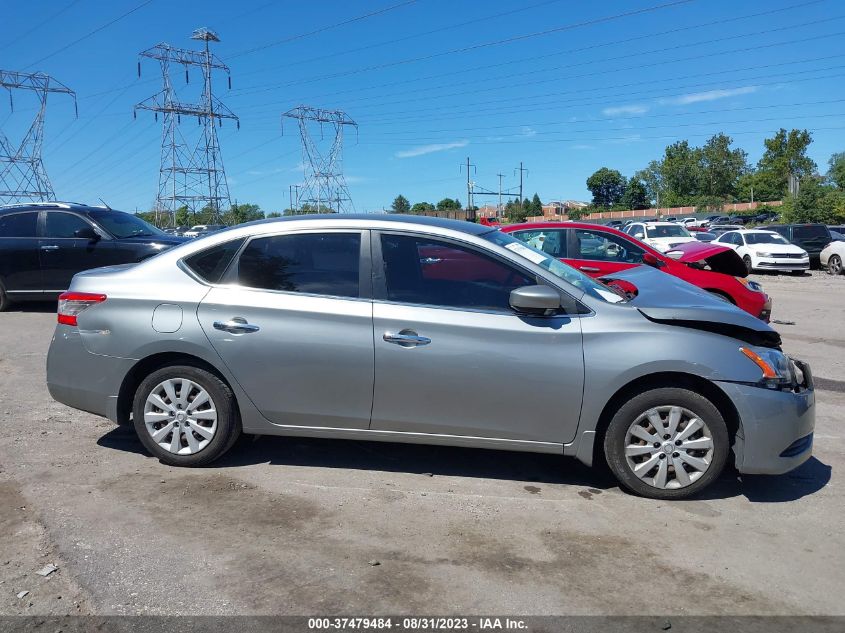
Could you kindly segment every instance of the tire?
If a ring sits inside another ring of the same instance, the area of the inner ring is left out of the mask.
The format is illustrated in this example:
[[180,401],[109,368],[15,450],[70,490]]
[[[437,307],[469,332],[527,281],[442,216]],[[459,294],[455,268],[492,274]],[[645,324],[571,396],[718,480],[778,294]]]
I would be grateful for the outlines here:
[[[654,499],[675,500],[691,497],[708,487],[721,473],[727,460],[730,442],[727,426],[721,413],[711,401],[697,392],[683,388],[655,388],[635,396],[620,407],[612,419],[605,435],[604,448],[607,464],[623,488],[638,495]],[[680,413],[674,432],[670,429],[674,411]],[[694,448],[679,449],[675,441],[682,441],[681,448],[694,440]],[[679,467],[685,475],[679,478],[674,472]],[[663,432],[658,436],[656,424],[660,424]],[[656,423],[648,416],[655,412],[657,416]],[[691,434],[687,429],[691,427],[695,429]],[[635,468],[641,471],[638,475]]]
[[840,256],[834,254],[829,257],[827,266],[827,270],[829,274],[834,275],[839,275],[844,273],[843,264],[842,260]]
[[747,255],[743,257],[743,261],[745,265],[748,272],[749,273],[753,273],[753,264],[751,258]]
[[6,311],[9,307],[10,303],[9,299],[2,281],[0,281],[0,312]]
[[145,378],[137,388],[133,404],[133,425],[140,441],[150,453],[164,463],[175,466],[193,467],[206,465],[220,457],[230,449],[241,433],[241,424],[237,405],[231,389],[217,376],[205,370],[187,365],[176,365],[158,369]]

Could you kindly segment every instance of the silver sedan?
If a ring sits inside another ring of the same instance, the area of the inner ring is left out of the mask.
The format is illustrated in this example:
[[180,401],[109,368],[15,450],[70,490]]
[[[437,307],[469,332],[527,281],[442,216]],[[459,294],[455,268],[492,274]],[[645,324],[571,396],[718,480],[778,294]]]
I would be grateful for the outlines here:
[[48,388],[57,401],[132,426],[148,452],[169,465],[203,466],[225,454],[241,433],[357,439],[539,452],[572,456],[587,464],[605,461],[624,488],[647,497],[677,499],[698,493],[716,479],[730,457],[743,473],[784,473],[811,456],[815,398],[808,366],[781,353],[779,335],[763,322],[647,265],[634,268],[601,283],[493,228],[462,222],[403,216],[332,216],[266,221],[240,226],[176,247],[142,263],[79,273],[59,302],[58,323],[47,361]]

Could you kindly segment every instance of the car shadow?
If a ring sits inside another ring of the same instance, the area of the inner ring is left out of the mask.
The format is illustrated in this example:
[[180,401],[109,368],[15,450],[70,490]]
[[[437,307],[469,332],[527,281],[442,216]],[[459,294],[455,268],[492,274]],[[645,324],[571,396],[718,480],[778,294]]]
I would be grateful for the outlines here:
[[57,309],[57,301],[53,300],[54,301],[31,301],[17,303],[15,302],[10,303],[6,311],[12,313],[55,313]]
[[[213,463],[210,467],[234,468],[264,464],[399,473],[509,480],[528,483],[558,484],[606,490],[619,487],[615,479],[606,467],[591,468],[574,459],[563,459],[557,455],[424,445],[313,438],[263,436],[243,436],[228,453]],[[831,467],[812,457],[793,472],[778,476],[761,476],[741,475],[733,468],[727,468],[721,477],[694,500],[717,500],[743,496],[752,503],[776,503],[794,501],[813,494],[824,487],[831,479]],[[97,441],[98,445],[109,449],[148,455],[130,426],[120,426],[112,429]]]

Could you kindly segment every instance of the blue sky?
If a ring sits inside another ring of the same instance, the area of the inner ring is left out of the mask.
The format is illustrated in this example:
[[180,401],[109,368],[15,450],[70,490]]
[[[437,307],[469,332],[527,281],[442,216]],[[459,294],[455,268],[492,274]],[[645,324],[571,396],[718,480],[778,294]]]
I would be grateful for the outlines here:
[[[101,197],[114,208],[148,210],[157,191],[161,126],[148,111],[133,119],[133,105],[161,90],[158,66],[147,59],[137,77],[138,53],[160,42],[192,48],[191,31],[203,25],[217,31],[222,39],[213,49],[232,69],[232,91],[218,75],[216,95],[240,117],[240,131],[226,121],[219,136],[233,200],[258,203],[266,212],[287,207],[289,185],[302,181],[300,138],[293,125],[280,126],[280,114],[300,104],[346,111],[360,126],[345,137],[344,169],[356,211],[381,210],[400,192],[413,202],[459,196],[465,203],[467,178],[460,166],[469,155],[478,169],[471,177],[481,188],[496,189],[501,172],[505,190],[519,184],[514,169],[522,161],[527,169],[526,195],[538,192],[543,199],[590,199],[584,180],[600,166],[614,167],[628,176],[660,155],[667,144],[685,138],[697,145],[719,130],[730,134],[754,162],[761,156],[763,139],[778,127],[810,129],[815,140],[809,153],[824,171],[830,153],[845,150],[845,7],[839,0],[750,2],[714,0],[638,0],[595,3],[556,1],[377,0],[372,2],[269,2],[262,0],[183,2],[160,0],[6,0],[0,29],[0,68],[45,72],[77,91],[80,117],[74,118],[72,100],[58,94],[49,100],[43,157],[58,198],[96,203]],[[0,98],[0,129],[14,139],[35,105],[30,95],[15,93],[15,112]],[[177,71],[173,79],[186,96],[200,83],[196,71],[188,87]],[[495,202],[495,198],[476,198],[476,203]]]

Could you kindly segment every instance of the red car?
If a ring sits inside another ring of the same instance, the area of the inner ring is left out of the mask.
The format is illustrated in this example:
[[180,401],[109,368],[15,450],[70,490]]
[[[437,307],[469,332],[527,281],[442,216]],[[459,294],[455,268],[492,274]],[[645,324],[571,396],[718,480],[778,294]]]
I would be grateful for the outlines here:
[[665,254],[618,230],[606,226],[576,222],[519,224],[504,226],[500,229],[593,277],[608,277],[615,273],[642,264],[650,265],[684,280],[726,300],[767,322],[771,312],[771,301],[760,285],[745,278],[748,274],[742,261],[733,250],[718,244],[699,242],[680,244]]

